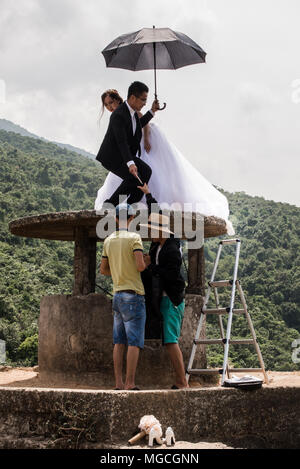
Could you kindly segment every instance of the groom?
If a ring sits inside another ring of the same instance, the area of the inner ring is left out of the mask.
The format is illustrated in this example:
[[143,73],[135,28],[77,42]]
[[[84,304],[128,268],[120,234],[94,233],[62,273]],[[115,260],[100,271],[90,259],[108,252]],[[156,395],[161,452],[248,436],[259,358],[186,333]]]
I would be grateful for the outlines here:
[[142,129],[153,117],[155,113],[159,108],[159,102],[155,100],[150,111],[140,118],[138,114],[146,103],[149,89],[146,85],[137,81],[131,84],[128,90],[128,95],[127,100],[118,107],[112,114],[110,120],[108,129],[96,158],[108,170],[120,177],[123,181],[114,193],[105,202],[110,203],[116,206],[120,203],[119,196],[124,194],[129,195],[127,203],[132,204],[140,201],[144,194],[138,188],[141,184],[138,178],[144,183],[148,183],[152,173],[151,169],[144,161],[140,159],[141,151],[140,144],[142,136]]

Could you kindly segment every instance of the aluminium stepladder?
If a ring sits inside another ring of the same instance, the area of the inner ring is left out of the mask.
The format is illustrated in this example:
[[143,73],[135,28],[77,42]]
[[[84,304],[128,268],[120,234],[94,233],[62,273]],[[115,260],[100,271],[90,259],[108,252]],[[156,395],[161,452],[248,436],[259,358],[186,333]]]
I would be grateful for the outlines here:
[[[194,341],[186,374],[187,382],[189,379],[190,375],[195,375],[217,373],[222,374],[221,386],[225,385],[226,373],[230,379],[230,372],[258,372],[263,374],[265,383],[269,383],[267,374],[265,370],[263,359],[257,340],[255,332],[251,318],[247,308],[245,297],[240,282],[237,277],[240,249],[241,242],[239,238],[233,239],[223,240],[219,242],[219,246],[210,281],[208,283],[208,287],[201,313]],[[218,370],[212,369],[192,369],[197,346],[197,345],[221,344],[224,349],[223,368]],[[260,368],[229,368],[228,364],[229,344],[254,345],[258,358],[260,364]],[[223,245],[229,245],[236,244],[236,251],[235,262],[232,280],[214,281]],[[233,314],[245,314],[252,337],[252,339],[230,340]],[[205,324],[204,319],[207,314],[214,314],[218,315],[219,324],[221,339],[200,339],[203,326]],[[223,308],[219,306],[218,287],[227,287],[231,286],[231,292],[230,307]],[[211,290],[213,288],[216,305],[216,309],[207,309],[207,305],[210,297]],[[236,289],[238,290],[243,309],[234,309]],[[224,329],[222,319],[222,315],[228,315],[226,338],[224,335]]]

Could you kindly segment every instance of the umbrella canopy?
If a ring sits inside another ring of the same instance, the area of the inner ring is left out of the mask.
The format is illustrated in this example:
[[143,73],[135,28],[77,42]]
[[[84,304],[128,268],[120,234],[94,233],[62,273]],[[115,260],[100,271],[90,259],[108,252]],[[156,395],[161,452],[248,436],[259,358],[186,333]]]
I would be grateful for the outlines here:
[[205,62],[206,54],[201,47],[186,35],[182,33],[173,31],[169,28],[156,28],[144,28],[135,32],[122,35],[109,44],[102,52],[106,62],[107,67],[120,68],[135,71],[154,69],[177,69],[189,65]]

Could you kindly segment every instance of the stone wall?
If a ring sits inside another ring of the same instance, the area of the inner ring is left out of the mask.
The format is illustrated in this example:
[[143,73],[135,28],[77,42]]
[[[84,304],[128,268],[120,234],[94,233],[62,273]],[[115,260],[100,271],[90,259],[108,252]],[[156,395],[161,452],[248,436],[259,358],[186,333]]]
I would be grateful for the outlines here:
[[136,392],[81,390],[70,390],[6,388],[0,388],[0,448],[105,448],[109,448],[116,444],[126,444],[127,440],[137,433],[139,421],[143,415],[152,414],[161,422],[164,432],[169,425],[174,429],[177,441],[213,441],[222,442],[234,447],[257,448],[298,448],[300,444],[300,388],[282,387],[274,388],[266,386],[259,390],[248,392],[235,389],[221,388],[192,389],[176,391],[140,391]]

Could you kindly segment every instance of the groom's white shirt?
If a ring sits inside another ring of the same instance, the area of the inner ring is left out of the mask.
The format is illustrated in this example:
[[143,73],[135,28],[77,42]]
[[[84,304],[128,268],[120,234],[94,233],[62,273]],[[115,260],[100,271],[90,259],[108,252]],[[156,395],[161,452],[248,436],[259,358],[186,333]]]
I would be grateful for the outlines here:
[[[126,100],[125,102],[128,108],[131,115],[132,124],[133,130],[133,136],[135,133],[136,129],[136,125],[135,112],[128,103]],[[133,164],[135,164],[133,160],[131,160],[127,162],[127,166],[129,167]],[[150,111],[154,117],[154,112],[153,114],[152,110],[148,110]]]
[[135,134],[136,128],[136,122],[135,115],[134,117],[135,112],[128,103],[126,100],[125,102],[128,108],[131,115],[132,124],[133,130],[133,135]]

